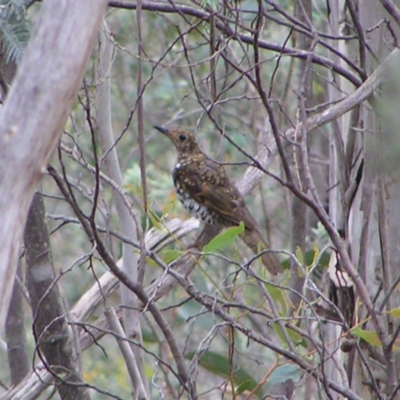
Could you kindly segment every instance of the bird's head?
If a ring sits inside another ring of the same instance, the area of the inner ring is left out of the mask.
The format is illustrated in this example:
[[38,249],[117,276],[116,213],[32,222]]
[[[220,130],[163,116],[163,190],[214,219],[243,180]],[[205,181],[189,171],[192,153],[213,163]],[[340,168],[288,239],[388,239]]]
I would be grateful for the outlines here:
[[183,129],[172,129],[170,130],[166,128],[158,126],[153,127],[168,137],[173,143],[177,149],[179,153],[191,153],[196,152],[199,148],[196,139],[195,135],[191,132],[187,131]]

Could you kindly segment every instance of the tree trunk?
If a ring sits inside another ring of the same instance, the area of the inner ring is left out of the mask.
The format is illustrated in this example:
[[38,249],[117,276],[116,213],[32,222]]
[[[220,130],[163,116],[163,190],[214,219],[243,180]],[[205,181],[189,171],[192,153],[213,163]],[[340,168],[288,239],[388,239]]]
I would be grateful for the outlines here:
[[63,305],[51,256],[50,239],[47,228],[44,204],[41,194],[35,193],[28,215],[24,238],[27,267],[27,284],[30,296],[33,319],[33,331],[39,356],[49,370],[58,377],[59,381],[57,388],[61,398],[65,400],[85,400],[90,399],[88,389],[84,387],[81,377],[80,350],[74,330],[68,324],[67,311]]

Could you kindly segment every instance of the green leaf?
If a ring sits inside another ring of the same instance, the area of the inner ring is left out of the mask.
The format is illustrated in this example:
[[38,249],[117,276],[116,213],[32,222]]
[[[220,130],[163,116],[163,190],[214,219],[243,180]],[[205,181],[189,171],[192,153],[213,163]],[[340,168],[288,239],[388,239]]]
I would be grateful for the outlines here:
[[353,335],[362,339],[368,343],[374,346],[381,348],[381,343],[377,334],[376,331],[366,330],[364,330],[358,327],[351,330],[351,331]]
[[[150,220],[150,226],[148,227],[154,227],[159,230],[160,230],[164,227],[163,226],[160,222],[162,219],[163,214],[161,212],[157,212],[150,209],[147,215],[148,215],[148,219]],[[147,229],[147,220],[146,216],[142,216],[142,221],[141,221],[143,229]]]
[[[160,254],[160,257],[165,264],[169,264],[174,261],[178,258],[184,253],[182,252],[177,250],[171,249],[163,249]],[[152,258],[150,257],[146,257],[146,261],[149,266],[154,267],[159,267],[158,263]]]
[[396,308],[395,308],[389,311],[388,314],[389,314],[393,317],[396,318],[400,318],[400,307]]
[[292,329],[288,328],[287,327],[287,331],[289,336],[293,342],[294,344],[303,346],[305,348],[307,347],[307,343],[300,334]]
[[232,244],[235,240],[237,236],[244,232],[245,227],[242,221],[239,226],[236,226],[228,228],[211,240],[208,244],[203,247],[203,252],[209,252],[214,253]]
[[[286,330],[288,335],[292,340],[294,344],[299,345],[300,345],[306,348],[307,344],[301,335],[288,327],[286,327]],[[286,343],[286,340],[281,328],[280,327],[278,323],[272,323],[271,326],[282,342],[282,343]]]
[[282,332],[281,328],[280,328],[278,323],[272,323],[271,326],[276,334],[278,335],[279,339],[283,342],[285,342],[285,338]]
[[123,185],[122,188],[128,192],[134,195],[138,195],[140,194],[139,189],[135,187],[136,186],[131,183],[127,183]]
[[[314,248],[314,250],[310,250],[306,251],[304,259],[305,259],[305,263],[308,267],[309,266],[314,264],[316,259],[319,254],[319,249],[318,251],[318,255],[315,250]],[[329,254],[326,252],[321,255],[320,254],[319,265],[320,267],[325,268],[328,266],[329,262]],[[289,269],[290,267],[290,259],[288,256],[282,263],[283,268],[285,269]],[[297,258],[297,253],[296,256]]]
[[181,251],[170,249],[166,249],[161,252],[161,257],[164,262],[164,263],[168,264],[175,260],[183,254]]
[[[231,376],[237,388],[237,394],[241,394],[245,391],[251,391],[255,390],[256,395],[260,398],[262,397],[262,392],[261,388],[256,389],[258,383],[253,379],[251,375],[242,368],[235,365],[232,366],[228,358],[212,351],[207,351],[200,356],[199,365],[209,371],[221,377],[228,378]],[[185,355],[185,358],[192,360],[197,353],[195,352],[190,352]]]
[[281,290],[281,289],[275,286],[269,284],[265,284],[265,286],[274,301],[280,304],[281,308],[281,314],[286,316],[287,312],[287,304],[285,294],[284,295],[285,292]]
[[146,329],[143,329],[142,332],[143,341],[150,343],[158,343],[159,341],[159,340],[155,334],[151,331]]
[[295,253],[295,255],[297,259],[301,265],[304,265],[304,258],[303,253],[300,247],[298,246],[296,246]]
[[295,383],[300,380],[302,375],[302,371],[299,366],[292,364],[286,364],[276,368],[269,377],[268,381],[268,385],[275,385],[283,383],[290,379]]
[[311,264],[307,258],[307,251],[306,254],[306,265],[309,266],[314,265],[316,262],[320,254],[320,252],[317,246],[313,246],[313,253],[314,251],[312,262],[311,260]]

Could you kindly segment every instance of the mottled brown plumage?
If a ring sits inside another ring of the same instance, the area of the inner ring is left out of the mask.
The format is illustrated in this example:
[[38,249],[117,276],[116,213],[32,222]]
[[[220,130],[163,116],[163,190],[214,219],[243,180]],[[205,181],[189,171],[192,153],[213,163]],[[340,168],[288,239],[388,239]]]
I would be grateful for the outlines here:
[[[155,125],[155,128],[167,136],[173,143],[178,151],[177,161],[173,173],[173,179],[179,199],[193,216],[209,224],[218,224],[224,227],[239,225],[242,220],[246,229],[240,237],[256,255],[261,248],[269,249],[269,245],[262,237],[259,232],[258,224],[248,209],[242,196],[236,187],[232,184],[223,167],[206,156],[199,147],[194,134],[182,129],[170,130]],[[281,271],[281,265],[274,253],[263,253],[262,258],[263,263],[272,275]]]

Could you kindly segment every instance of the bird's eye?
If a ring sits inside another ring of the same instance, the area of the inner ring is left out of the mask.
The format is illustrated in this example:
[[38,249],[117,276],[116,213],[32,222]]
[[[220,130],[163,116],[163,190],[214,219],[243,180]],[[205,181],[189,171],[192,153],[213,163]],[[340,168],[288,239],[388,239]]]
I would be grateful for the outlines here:
[[179,136],[179,140],[182,142],[186,140],[187,138],[188,137],[184,134],[180,134]]

